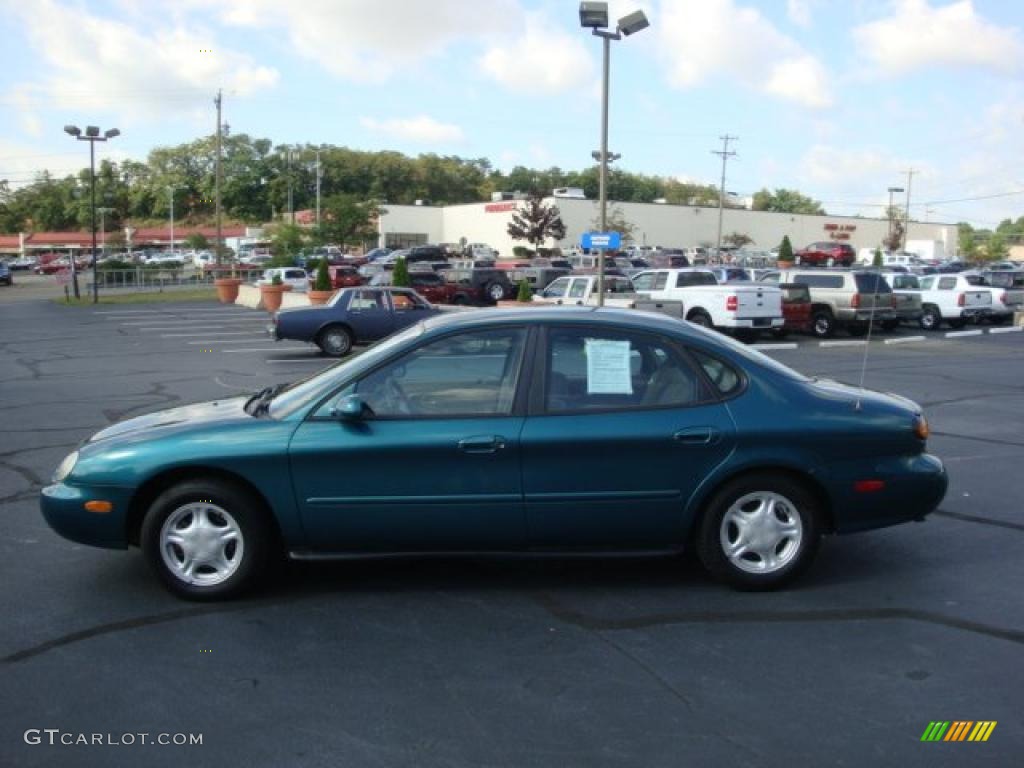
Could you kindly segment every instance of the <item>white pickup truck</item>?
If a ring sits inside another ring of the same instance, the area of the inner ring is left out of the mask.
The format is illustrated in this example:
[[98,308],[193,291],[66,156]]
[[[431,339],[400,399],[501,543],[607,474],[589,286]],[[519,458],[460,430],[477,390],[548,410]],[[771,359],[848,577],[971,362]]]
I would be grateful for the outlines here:
[[970,271],[961,273],[971,285],[979,288],[987,286],[992,295],[991,313],[985,318],[995,324],[1006,322],[1012,319],[1015,312],[1024,310],[1024,272],[1013,270],[994,270],[979,272]]
[[632,278],[636,292],[661,300],[679,300],[685,307],[685,319],[696,324],[749,336],[760,330],[768,331],[783,327],[782,291],[774,284],[736,282],[720,285],[711,270],[677,268],[649,270],[639,273]]
[[920,324],[924,330],[937,330],[944,321],[952,328],[961,328],[970,320],[979,320],[989,316],[992,308],[992,294],[990,288],[973,286],[963,274],[939,274],[920,277],[922,312]]
[[[609,307],[635,309],[661,313],[680,319],[684,319],[684,305],[681,301],[659,300],[643,295],[636,294],[629,279],[621,276],[606,275],[604,279],[604,305]],[[577,276],[569,275],[559,277],[533,296],[532,302],[561,305],[597,305],[597,287],[598,277],[594,275]]]

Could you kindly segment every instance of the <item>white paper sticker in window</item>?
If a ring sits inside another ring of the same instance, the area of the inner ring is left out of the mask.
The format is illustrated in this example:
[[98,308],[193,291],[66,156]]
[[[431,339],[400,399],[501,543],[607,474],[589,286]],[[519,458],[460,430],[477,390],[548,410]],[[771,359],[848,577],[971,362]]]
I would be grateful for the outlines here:
[[587,394],[618,394],[629,395],[633,393],[630,369],[630,341],[590,339],[585,339],[585,353],[587,361]]

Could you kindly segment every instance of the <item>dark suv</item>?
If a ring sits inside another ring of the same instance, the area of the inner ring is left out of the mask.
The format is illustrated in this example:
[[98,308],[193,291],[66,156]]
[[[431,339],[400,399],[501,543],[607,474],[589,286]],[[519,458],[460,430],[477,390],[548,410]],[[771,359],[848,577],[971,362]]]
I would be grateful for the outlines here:
[[9,286],[13,284],[13,278],[8,262],[0,260],[0,282]]
[[439,246],[431,245],[416,246],[411,248],[405,258],[407,263],[420,262],[444,262],[448,260],[446,254]]
[[514,288],[505,271],[497,269],[476,268],[474,269],[455,269],[447,270],[443,273],[447,282],[456,285],[458,289],[451,299],[452,303],[481,305],[492,304],[500,300],[513,297]]
[[831,241],[824,241],[811,244],[795,252],[794,259],[796,265],[805,266],[841,266],[848,267],[854,264],[856,257],[855,251],[850,244]]

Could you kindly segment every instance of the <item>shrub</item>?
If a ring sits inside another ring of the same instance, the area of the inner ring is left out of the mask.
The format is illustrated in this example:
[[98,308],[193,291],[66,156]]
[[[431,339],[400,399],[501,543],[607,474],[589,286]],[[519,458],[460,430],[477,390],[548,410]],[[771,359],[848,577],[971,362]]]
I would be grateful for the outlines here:
[[524,246],[517,245],[513,247],[513,254],[515,258],[522,259],[528,258],[532,257],[533,253],[530,249]]
[[316,273],[314,284],[314,290],[319,291],[331,291],[332,285],[328,268],[328,259],[324,258],[317,264]]
[[409,287],[411,283],[405,258],[400,258],[396,260],[392,276],[392,285],[396,287]]
[[532,290],[527,280],[524,278],[520,280],[518,285],[517,302],[528,303],[532,301]]
[[275,273],[271,280],[271,285],[275,286],[279,286],[283,284],[283,281],[280,273]]
[[874,267],[883,267],[884,263],[882,253],[880,249],[876,248],[874,252],[873,259],[873,263],[872,261]]
[[793,248],[790,241],[788,235],[784,236],[779,248],[778,261],[791,262],[794,260]]

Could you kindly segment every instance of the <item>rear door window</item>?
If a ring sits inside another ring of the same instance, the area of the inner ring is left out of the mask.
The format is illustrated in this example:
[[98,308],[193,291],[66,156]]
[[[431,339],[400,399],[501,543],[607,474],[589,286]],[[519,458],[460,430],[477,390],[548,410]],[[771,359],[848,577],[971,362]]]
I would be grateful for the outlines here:
[[892,289],[882,276],[876,273],[859,273],[854,276],[858,293],[891,293]]

